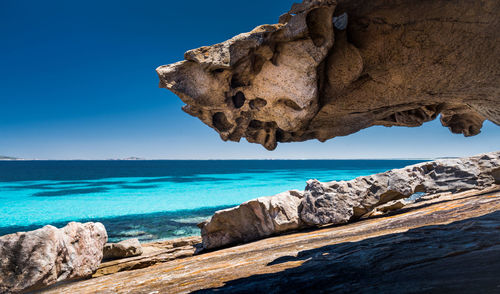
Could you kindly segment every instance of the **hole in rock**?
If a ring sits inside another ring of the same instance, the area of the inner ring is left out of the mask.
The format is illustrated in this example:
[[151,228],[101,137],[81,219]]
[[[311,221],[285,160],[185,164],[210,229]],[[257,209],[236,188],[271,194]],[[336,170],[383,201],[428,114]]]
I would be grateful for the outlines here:
[[244,94],[240,91],[239,90],[232,98],[233,104],[235,108],[241,108],[244,104],[246,99]]
[[227,119],[227,118],[224,113],[220,112],[218,112],[214,114],[212,118],[212,123],[214,127],[215,128],[219,131],[224,132],[229,130],[230,128],[231,130],[232,125]]
[[292,100],[285,98],[281,98],[283,99],[279,99],[276,103],[280,103],[285,105],[285,106],[290,108],[296,111],[298,111],[302,109],[297,103]]
[[220,68],[222,69],[216,69],[212,70],[212,73],[216,74],[224,72],[224,69]]
[[285,138],[286,134],[285,133],[282,129],[278,128],[277,128],[276,132],[275,137],[278,142],[282,142]]
[[249,123],[248,127],[253,129],[257,129],[262,128],[263,124],[263,122],[258,120],[253,120]]
[[266,106],[267,105],[267,101],[261,98],[258,98],[251,100],[249,103],[250,108],[253,109],[257,109],[257,110]]

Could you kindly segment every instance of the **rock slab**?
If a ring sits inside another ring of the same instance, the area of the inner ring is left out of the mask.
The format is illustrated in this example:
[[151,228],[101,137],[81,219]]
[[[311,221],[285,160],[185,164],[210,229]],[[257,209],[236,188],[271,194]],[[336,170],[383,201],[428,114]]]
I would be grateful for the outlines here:
[[113,259],[117,259],[135,256],[141,255],[143,252],[142,246],[137,238],[125,240],[117,243],[106,243],[103,249],[103,260]]
[[14,293],[34,290],[54,284],[61,281],[77,278],[88,277],[99,267],[103,254],[103,247],[107,240],[107,233],[104,226],[100,223],[80,223],[72,222],[60,229],[49,225],[33,231],[11,234],[0,237],[0,293]]

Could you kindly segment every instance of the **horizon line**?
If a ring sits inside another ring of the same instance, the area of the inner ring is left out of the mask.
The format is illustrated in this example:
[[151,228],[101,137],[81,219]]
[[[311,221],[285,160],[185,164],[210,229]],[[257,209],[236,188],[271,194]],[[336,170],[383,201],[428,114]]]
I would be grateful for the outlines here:
[[450,156],[448,157],[415,157],[393,158],[326,158],[229,158],[231,159],[217,158],[191,159],[187,158],[164,158],[148,159],[144,158],[134,159],[25,159],[21,158],[11,159],[0,159],[0,161],[212,161],[232,161],[243,160],[247,161],[254,160],[317,160],[431,160],[444,159],[459,158],[461,157]]

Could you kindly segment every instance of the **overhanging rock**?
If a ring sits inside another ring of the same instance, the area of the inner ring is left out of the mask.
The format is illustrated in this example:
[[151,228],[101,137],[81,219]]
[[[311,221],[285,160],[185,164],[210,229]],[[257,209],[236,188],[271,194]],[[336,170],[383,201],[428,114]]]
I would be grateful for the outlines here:
[[[374,125],[416,127],[441,115],[441,124],[455,133],[471,136],[479,133],[485,119],[500,125],[500,17],[500,0],[475,1],[463,0],[410,1],[390,0],[306,0],[299,4],[294,4],[289,12],[281,16],[278,24],[261,26],[216,45],[191,50],[185,53],[185,61],[158,67],[160,86],[173,91],[187,104],[183,109],[216,130],[223,140],[239,141],[243,137],[270,150],[276,148],[278,142],[290,142],[316,139],[323,141],[338,136],[345,136]],[[345,15],[347,23],[345,31],[334,28],[333,17],[341,24],[335,26],[343,29],[345,24],[340,22]]]

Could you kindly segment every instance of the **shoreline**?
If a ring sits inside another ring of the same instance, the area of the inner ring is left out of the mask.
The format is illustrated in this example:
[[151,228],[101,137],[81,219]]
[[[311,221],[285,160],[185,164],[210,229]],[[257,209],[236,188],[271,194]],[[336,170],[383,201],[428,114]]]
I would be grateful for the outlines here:
[[[416,263],[425,267],[441,262],[447,262],[446,255],[426,263],[426,254],[437,254],[441,249],[426,249],[411,243],[417,240],[433,243],[435,239],[428,237],[421,239],[417,238],[406,245],[400,242],[407,242],[409,232],[422,230],[431,234],[442,227],[443,233],[448,232],[457,239],[454,250],[482,251],[466,244],[461,245],[460,234],[455,234],[452,228],[467,228],[467,223],[478,224],[480,218],[500,215],[500,199],[500,185],[487,190],[442,194],[387,215],[367,219],[347,224],[293,232],[227,248],[195,254],[197,245],[188,245],[176,251],[181,252],[177,258],[166,257],[154,259],[150,264],[146,259],[140,257],[118,260],[111,263],[103,263],[95,277],[88,280],[70,282],[44,290],[43,293],[82,293],[97,292],[110,293],[158,291],[172,293],[184,293],[209,288],[230,291],[248,291],[250,287],[264,291],[271,287],[286,288],[287,280],[279,280],[282,276],[302,270],[314,270],[300,275],[307,279],[310,287],[312,282],[319,282],[336,269],[332,265],[325,271],[324,266],[335,261],[325,257],[335,253],[326,248],[343,248],[358,243],[374,245],[377,239],[392,238],[398,241],[391,248],[395,250],[393,254],[401,254],[411,246],[415,246],[411,259],[417,259]],[[330,254],[322,258],[313,258],[311,262],[305,254],[321,250]],[[377,261],[385,264],[404,262],[405,260],[383,259]],[[365,246],[363,250],[378,250],[376,246],[371,249]],[[343,260],[347,257],[337,257],[333,254],[332,258]],[[419,250],[425,250],[425,254],[417,254]],[[154,244],[145,242],[145,248]],[[312,263],[305,269],[304,263]],[[459,223],[469,220],[464,226]],[[496,232],[492,231],[488,234],[494,236]],[[344,284],[353,280],[342,280]],[[356,254],[356,250],[347,254]],[[399,274],[400,269],[392,274]],[[481,242],[482,237],[475,242]],[[451,250],[446,245],[445,250]]]

